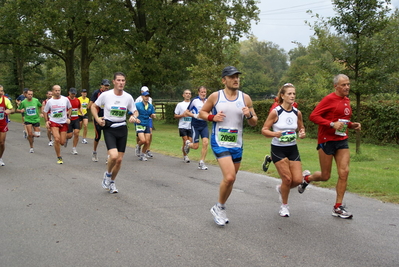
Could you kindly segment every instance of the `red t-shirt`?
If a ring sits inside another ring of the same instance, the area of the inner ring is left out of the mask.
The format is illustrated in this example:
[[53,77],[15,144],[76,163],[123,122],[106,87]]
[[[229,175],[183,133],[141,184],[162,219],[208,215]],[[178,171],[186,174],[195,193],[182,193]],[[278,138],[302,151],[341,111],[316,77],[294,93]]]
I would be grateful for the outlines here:
[[78,115],[78,110],[80,109],[81,105],[81,104],[78,98],[74,97],[76,98],[72,99],[68,96],[68,98],[71,104],[72,108],[71,117],[71,121],[74,120],[78,119],[79,118]]
[[[320,103],[316,107],[310,115],[310,120],[315,123],[319,125],[318,130],[318,144],[324,143],[330,141],[337,141],[344,140],[348,138],[348,136],[341,136],[335,134],[335,129],[330,127],[330,123],[338,121],[340,119],[350,120],[352,114],[352,110],[350,105],[350,101],[348,97],[341,97],[337,95],[333,92],[322,99]],[[347,128],[350,128],[351,123],[349,123]]]

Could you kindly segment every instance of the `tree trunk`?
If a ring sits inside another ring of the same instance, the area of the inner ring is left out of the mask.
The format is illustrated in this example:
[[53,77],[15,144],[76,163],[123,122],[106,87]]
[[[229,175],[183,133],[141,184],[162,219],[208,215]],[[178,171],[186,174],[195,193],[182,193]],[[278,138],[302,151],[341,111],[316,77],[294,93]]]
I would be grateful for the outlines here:
[[[361,108],[360,93],[356,93],[356,119],[358,123],[360,120],[360,112]],[[356,154],[360,154],[361,134],[361,132],[360,131],[356,131]]]
[[90,65],[90,61],[88,47],[88,40],[87,36],[83,36],[81,40],[81,83],[82,89],[87,89],[88,91],[88,96],[90,95],[89,80],[90,74],[89,69]]

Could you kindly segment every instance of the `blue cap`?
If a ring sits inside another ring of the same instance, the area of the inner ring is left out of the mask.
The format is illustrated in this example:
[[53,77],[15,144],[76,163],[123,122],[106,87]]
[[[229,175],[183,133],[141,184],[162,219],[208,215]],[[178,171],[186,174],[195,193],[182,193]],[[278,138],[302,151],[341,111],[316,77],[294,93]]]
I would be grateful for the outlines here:
[[144,96],[147,96],[151,94],[147,91],[146,91],[142,92],[143,97]]

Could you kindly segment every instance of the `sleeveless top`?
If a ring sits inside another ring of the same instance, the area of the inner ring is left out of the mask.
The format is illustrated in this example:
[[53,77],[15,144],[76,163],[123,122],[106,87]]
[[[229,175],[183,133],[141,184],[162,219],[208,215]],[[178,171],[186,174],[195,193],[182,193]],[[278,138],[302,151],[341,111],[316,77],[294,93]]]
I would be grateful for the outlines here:
[[223,111],[226,116],[222,122],[213,122],[212,131],[211,142],[212,146],[217,146],[229,148],[242,147],[243,123],[243,116],[242,108],[245,107],[244,96],[242,92],[238,90],[238,97],[234,100],[228,100],[225,95],[223,89],[218,91],[218,99],[212,111],[216,115],[219,111]]
[[298,108],[293,107],[291,111],[287,111],[283,109],[281,105],[274,108],[274,112],[277,112],[278,118],[277,122],[274,123],[272,128],[274,132],[283,131],[282,136],[278,138],[276,137],[273,138],[271,144],[277,146],[289,146],[296,145],[296,137],[297,139],[296,130],[298,127]]

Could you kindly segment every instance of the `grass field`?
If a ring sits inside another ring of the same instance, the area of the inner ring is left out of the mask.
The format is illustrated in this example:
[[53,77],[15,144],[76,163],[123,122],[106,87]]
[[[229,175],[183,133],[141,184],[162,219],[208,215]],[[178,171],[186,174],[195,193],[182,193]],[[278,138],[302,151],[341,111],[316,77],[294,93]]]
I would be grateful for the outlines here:
[[[348,191],[354,193],[364,196],[371,197],[386,202],[399,203],[399,185],[398,178],[399,166],[398,162],[399,146],[395,145],[387,146],[380,146],[365,144],[361,145],[361,155],[355,155],[355,144],[350,144],[351,150],[351,160],[348,187]],[[240,170],[261,174],[265,174],[262,170],[261,166],[264,156],[269,153],[271,139],[266,138],[259,133],[244,133],[244,152],[243,159]],[[151,150],[158,153],[178,157],[182,160],[182,155],[181,150],[182,142],[178,132],[177,125],[166,124],[162,121],[154,121],[155,129],[153,133],[153,139]],[[312,172],[320,169],[316,149],[316,139],[306,139],[298,140],[298,145],[301,156],[303,169],[307,169]],[[337,174],[334,164],[330,181],[324,182],[318,182],[313,184],[321,187],[334,188],[337,180]],[[129,125],[129,132],[128,145],[134,147],[136,142],[135,134],[133,125]],[[217,163],[210,148],[208,148],[207,163],[217,165]],[[191,160],[198,161],[200,154],[200,150],[191,150],[189,155]],[[266,175],[274,177],[278,177],[277,171],[272,163]],[[94,135],[92,122],[89,122],[88,138],[93,138]],[[13,114],[10,118],[14,121],[21,121],[21,114]]]

